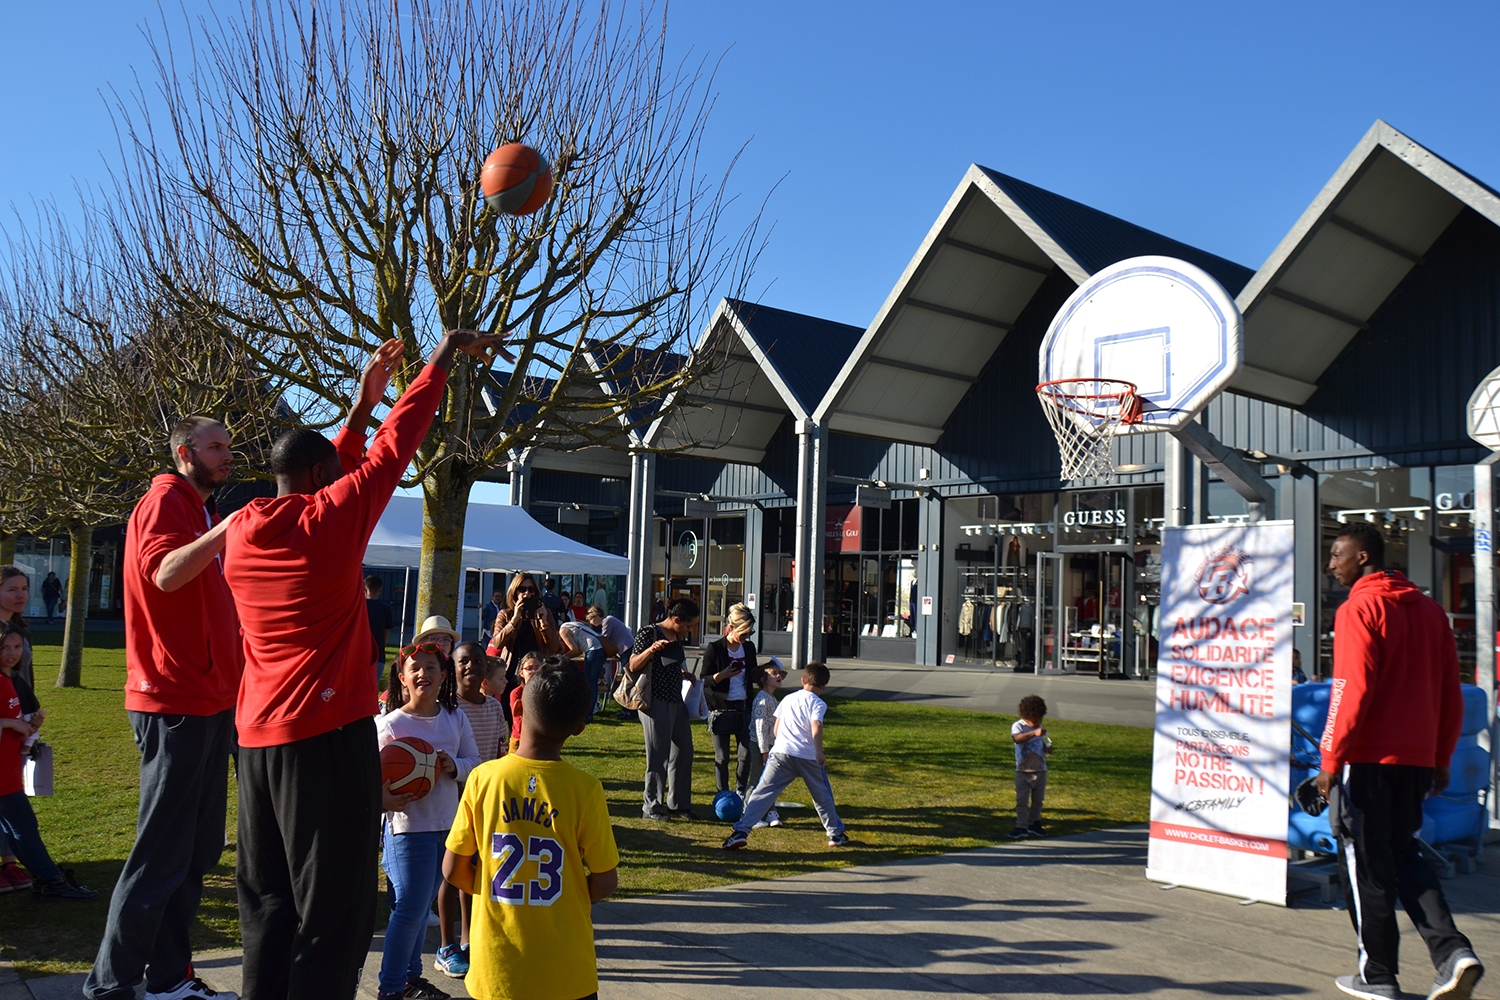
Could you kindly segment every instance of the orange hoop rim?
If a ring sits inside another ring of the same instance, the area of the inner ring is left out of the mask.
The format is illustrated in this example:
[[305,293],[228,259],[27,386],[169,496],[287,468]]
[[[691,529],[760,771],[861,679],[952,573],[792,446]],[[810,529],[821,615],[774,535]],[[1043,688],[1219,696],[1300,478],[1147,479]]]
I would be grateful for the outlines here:
[[[1135,384],[1126,380],[1094,377],[1076,377],[1045,381],[1035,387],[1040,400],[1061,410],[1079,415],[1095,421],[1117,421],[1123,424],[1139,423],[1143,416],[1141,401]],[[1108,403],[1115,403],[1115,408],[1111,409]]]

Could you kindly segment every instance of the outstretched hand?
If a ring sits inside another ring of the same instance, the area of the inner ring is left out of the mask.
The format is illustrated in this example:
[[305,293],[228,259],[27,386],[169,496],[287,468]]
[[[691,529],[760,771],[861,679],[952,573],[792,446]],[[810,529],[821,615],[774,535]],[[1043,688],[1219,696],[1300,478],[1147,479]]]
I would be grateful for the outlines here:
[[465,353],[487,363],[496,355],[513,362],[515,357],[501,346],[506,338],[506,334],[484,334],[474,330],[459,329],[448,331],[430,356],[429,363],[450,370],[454,352]]
[[394,338],[384,342],[371,354],[362,371],[358,395],[355,402],[354,411],[369,414],[382,400],[389,385],[391,375],[404,354],[404,344],[400,339]]

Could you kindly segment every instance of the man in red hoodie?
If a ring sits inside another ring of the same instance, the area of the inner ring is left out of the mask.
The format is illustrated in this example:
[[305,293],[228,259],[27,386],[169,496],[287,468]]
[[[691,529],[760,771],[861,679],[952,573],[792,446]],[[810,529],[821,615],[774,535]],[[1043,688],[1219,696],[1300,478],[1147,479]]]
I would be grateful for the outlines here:
[[1343,527],[1333,544],[1328,570],[1351,591],[1335,619],[1333,679],[1327,720],[1320,744],[1322,761],[1317,786],[1330,800],[1331,816],[1340,839],[1346,895],[1359,946],[1357,973],[1336,979],[1337,988],[1350,995],[1378,1000],[1403,996],[1397,984],[1399,936],[1395,908],[1398,899],[1427,943],[1437,974],[1429,997],[1467,1000],[1483,971],[1468,939],[1457,930],[1434,869],[1420,854],[1416,837],[1423,821],[1422,804],[1426,795],[1439,793],[1448,785],[1449,762],[1461,730],[1463,706],[1454,638],[1445,612],[1398,571],[1384,569],[1384,537],[1374,525],[1358,521]]
[[136,986],[145,980],[148,1000],[234,999],[234,995],[213,991],[193,974],[189,934],[200,902],[204,874],[216,864],[224,848],[228,762],[234,748],[234,709],[243,663],[236,609],[224,577],[221,554],[226,523],[218,519],[212,497],[230,476],[231,437],[223,424],[207,417],[189,416],[176,425],[169,440],[176,472],[156,476],[127,523],[124,559],[126,679],[125,704],[141,758],[137,838],[117,882],[96,960],[82,991],[93,1000],[134,1000]]
[[456,330],[447,334],[383,421],[365,453],[363,432],[403,350],[399,339],[382,344],[365,369],[358,401],[334,443],[307,429],[287,432],[275,443],[270,459],[278,496],[253,501],[230,521],[225,552],[227,578],[239,610],[247,662],[238,701],[239,763],[238,885],[246,1000],[345,1000],[354,996],[374,928],[382,786],[374,721],[378,692],[362,579],[362,559],[371,534],[442,404],[449,369],[459,351],[485,359],[501,338]]

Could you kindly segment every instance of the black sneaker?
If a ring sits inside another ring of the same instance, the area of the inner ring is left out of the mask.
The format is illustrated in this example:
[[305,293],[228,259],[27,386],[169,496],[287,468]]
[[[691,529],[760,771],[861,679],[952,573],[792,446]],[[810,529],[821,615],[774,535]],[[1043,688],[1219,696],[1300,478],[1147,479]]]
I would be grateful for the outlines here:
[[827,841],[828,847],[842,847],[849,846],[851,842],[850,839],[845,832],[842,831],[837,834],[829,836]]
[[673,814],[669,810],[662,806],[657,806],[644,813],[644,818],[663,821],[671,819]]
[[685,809],[671,810],[671,815],[673,818],[687,820],[698,820],[699,816],[690,808],[683,808]]
[[1396,984],[1372,984],[1364,982],[1359,974],[1336,977],[1335,984],[1338,989],[1346,994],[1367,1000],[1401,1000],[1404,994]]
[[741,849],[747,846],[748,842],[747,835],[735,831],[730,833],[721,846],[722,849],[729,850]]
[[1459,949],[1450,955],[1438,968],[1436,977],[1429,995],[1429,1000],[1468,1000],[1475,986],[1484,973],[1484,968],[1472,951],[1468,949]]
[[452,1000],[451,995],[438,988],[422,976],[408,981],[402,995],[407,1000]]
[[1027,833],[1031,836],[1039,837],[1044,836],[1044,829],[1041,823],[1037,823],[1027,827]]
[[1014,828],[1008,835],[1008,839],[1016,840],[1025,839],[1028,835],[1028,829],[1021,827]]
[[32,885],[33,898],[48,899],[89,900],[97,897],[98,892],[78,883],[72,869],[60,869],[59,875],[48,881],[34,881]]

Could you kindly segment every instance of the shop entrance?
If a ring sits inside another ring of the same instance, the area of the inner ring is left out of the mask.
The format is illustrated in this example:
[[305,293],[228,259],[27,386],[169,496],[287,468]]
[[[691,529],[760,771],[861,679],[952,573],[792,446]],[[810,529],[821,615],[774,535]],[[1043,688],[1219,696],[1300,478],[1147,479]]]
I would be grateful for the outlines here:
[[1039,622],[1035,642],[1038,673],[1088,673],[1104,678],[1145,678],[1150,675],[1149,648],[1150,613],[1143,622],[1139,607],[1150,606],[1135,593],[1139,575],[1131,552],[1116,548],[1061,547],[1061,551],[1037,553],[1036,598]]

